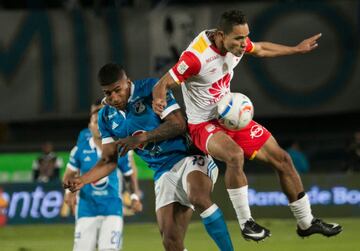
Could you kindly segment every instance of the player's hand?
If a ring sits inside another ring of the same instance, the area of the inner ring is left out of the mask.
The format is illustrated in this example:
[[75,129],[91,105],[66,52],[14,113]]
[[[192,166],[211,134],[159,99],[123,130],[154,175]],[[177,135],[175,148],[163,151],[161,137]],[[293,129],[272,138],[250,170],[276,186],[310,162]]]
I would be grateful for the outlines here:
[[69,207],[73,213],[75,212],[75,208],[77,203],[76,200],[76,193],[66,192],[65,191],[64,200],[64,201]]
[[304,40],[296,46],[297,51],[300,53],[306,53],[311,51],[318,47],[318,45],[317,40],[323,35],[320,33]]
[[154,112],[160,116],[167,105],[166,99],[158,98],[157,98],[153,100],[152,105]]
[[133,199],[131,202],[131,208],[133,211],[133,212],[137,213],[142,211],[143,210],[143,206],[140,200]]
[[70,179],[66,185],[64,183],[64,188],[70,189],[69,190],[73,193],[74,193],[82,188],[85,184],[82,182],[81,177],[75,177],[77,178]]
[[145,133],[141,133],[133,136],[129,136],[125,138],[117,140],[116,143],[119,148],[120,148],[120,152],[119,155],[122,156],[123,156],[129,151],[139,147],[142,148],[142,146],[146,141],[146,135]]

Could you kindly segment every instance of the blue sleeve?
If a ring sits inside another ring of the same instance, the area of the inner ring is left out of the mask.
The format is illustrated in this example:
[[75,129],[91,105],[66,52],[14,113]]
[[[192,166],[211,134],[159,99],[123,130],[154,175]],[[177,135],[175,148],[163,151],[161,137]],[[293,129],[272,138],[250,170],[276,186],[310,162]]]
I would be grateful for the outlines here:
[[118,167],[120,171],[125,175],[123,176],[128,176],[132,174],[133,172],[132,168],[131,167],[131,163],[129,158],[131,158],[130,154],[126,154],[125,156],[121,157],[118,158]]
[[105,106],[99,111],[98,116],[98,125],[102,140],[102,144],[110,143],[114,141],[119,138],[123,138],[127,136],[127,122],[125,117],[125,113],[121,111],[117,111],[116,109],[109,106]]
[[73,147],[70,153],[69,160],[67,167],[74,171],[76,171],[80,169],[81,165],[79,155],[80,151],[79,150],[79,146],[77,145],[74,147]]

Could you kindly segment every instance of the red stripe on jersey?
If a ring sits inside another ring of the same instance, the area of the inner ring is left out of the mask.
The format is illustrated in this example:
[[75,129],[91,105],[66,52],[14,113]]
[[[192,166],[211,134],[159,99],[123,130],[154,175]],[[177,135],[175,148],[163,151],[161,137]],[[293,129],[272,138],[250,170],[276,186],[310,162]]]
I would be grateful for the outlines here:
[[186,80],[190,77],[196,75],[200,72],[201,67],[201,63],[199,59],[192,52],[186,51],[181,55],[181,56],[179,60],[176,64],[176,65],[172,67],[172,71],[178,79],[180,82],[184,82]]
[[254,49],[254,45],[248,36],[246,39],[247,46],[246,44],[245,52],[252,52]]

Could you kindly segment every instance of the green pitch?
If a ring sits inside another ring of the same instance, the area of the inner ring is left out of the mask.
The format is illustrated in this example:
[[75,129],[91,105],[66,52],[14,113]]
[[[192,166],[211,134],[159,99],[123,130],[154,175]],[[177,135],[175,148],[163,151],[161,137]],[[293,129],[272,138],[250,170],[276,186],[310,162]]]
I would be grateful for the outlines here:
[[[360,218],[339,218],[332,221],[342,224],[345,231],[336,237],[330,238],[319,236],[314,236],[304,239],[297,237],[294,230],[295,226],[294,220],[266,219],[258,220],[258,222],[271,229],[272,233],[272,237],[266,241],[258,243],[245,241],[241,238],[238,226],[235,222],[229,222],[228,225],[234,244],[235,250],[239,250],[250,251],[250,250],[267,251],[360,251],[360,240],[359,233]],[[61,251],[72,250],[72,238],[74,229],[72,225],[30,225],[28,226],[8,226],[4,228],[0,228],[0,251]],[[125,225],[124,242],[124,251],[158,251],[163,250],[157,227],[155,224],[129,224]],[[190,225],[187,235],[186,242],[186,246],[189,251],[216,251],[216,247],[209,238],[200,222],[195,222]]]

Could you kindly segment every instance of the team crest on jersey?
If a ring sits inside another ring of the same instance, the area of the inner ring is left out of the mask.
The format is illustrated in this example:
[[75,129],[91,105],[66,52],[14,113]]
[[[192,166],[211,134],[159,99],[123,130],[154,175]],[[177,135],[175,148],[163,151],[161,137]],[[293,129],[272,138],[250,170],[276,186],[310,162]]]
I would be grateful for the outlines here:
[[253,125],[250,130],[250,135],[252,139],[261,137],[262,136],[264,132],[264,128],[261,126],[257,124],[255,125]]
[[136,101],[133,106],[134,110],[134,111],[136,114],[140,114],[144,112],[146,110],[146,106],[143,102],[143,99]]
[[228,70],[228,64],[226,63],[224,63],[222,67],[222,71],[224,75]]
[[178,64],[177,69],[178,73],[182,74],[181,75],[185,73],[185,72],[189,67],[186,63],[185,61],[182,61]]

